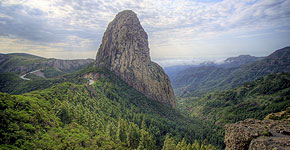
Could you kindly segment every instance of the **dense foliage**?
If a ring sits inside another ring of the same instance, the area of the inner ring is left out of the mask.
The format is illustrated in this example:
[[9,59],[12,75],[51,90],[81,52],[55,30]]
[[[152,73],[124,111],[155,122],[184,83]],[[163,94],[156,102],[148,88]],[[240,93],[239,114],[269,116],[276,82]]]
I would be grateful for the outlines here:
[[27,79],[28,78],[32,80],[24,80],[20,78],[18,74],[14,73],[0,73],[0,92],[3,92],[13,94],[20,94],[33,91],[35,90],[44,89],[49,87],[57,83],[63,82],[63,78],[55,79],[47,79],[36,76],[32,74],[31,75],[27,75]]
[[211,145],[207,145],[201,144],[197,141],[194,141],[194,143],[188,143],[188,145],[186,141],[183,137],[182,141],[181,141],[176,144],[175,140],[168,135],[166,135],[166,137],[164,141],[164,144],[162,150],[213,150],[216,148]]
[[223,125],[227,123],[232,123],[249,118],[263,119],[267,115],[274,112],[278,112],[285,109],[290,106],[290,73],[279,73],[270,75],[252,82],[248,82],[241,86],[237,88],[221,92],[212,92],[206,95],[201,98],[197,97],[180,98],[178,101],[178,108],[189,115],[195,117],[197,117],[211,121],[219,125]]
[[[188,119],[169,107],[165,105],[148,99],[122,81],[109,71],[102,68],[94,68],[90,67],[73,74],[65,76],[58,84],[54,84],[49,88],[31,92],[20,95],[12,95],[4,93],[0,93],[1,121],[0,127],[1,144],[0,149],[106,149],[162,149],[166,135],[169,133],[174,141],[181,141],[181,143],[194,143],[195,139],[199,145],[203,145],[203,148],[213,149],[215,148],[208,143],[223,146],[223,138],[214,137],[212,124],[203,123],[197,119]],[[87,80],[82,78],[84,75],[91,72],[98,74],[98,78],[92,86],[88,85]],[[176,148],[180,148],[182,144],[177,143]]]

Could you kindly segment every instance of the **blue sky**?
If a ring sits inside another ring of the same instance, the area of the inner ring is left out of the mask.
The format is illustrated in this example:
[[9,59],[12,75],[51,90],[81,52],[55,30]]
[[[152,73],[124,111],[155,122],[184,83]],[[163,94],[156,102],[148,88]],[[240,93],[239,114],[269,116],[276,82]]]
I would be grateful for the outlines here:
[[14,52],[29,53],[46,57],[51,57],[64,59],[87,58],[94,58],[101,42],[102,37],[107,25],[114,17],[119,12],[126,9],[130,9],[137,13],[142,25],[149,36],[150,55],[154,59],[176,58],[219,57],[224,57],[235,56],[243,54],[249,54],[257,56],[265,56],[280,48],[290,45],[290,0],[134,0],[27,0],[0,0],[0,53],[10,53]]

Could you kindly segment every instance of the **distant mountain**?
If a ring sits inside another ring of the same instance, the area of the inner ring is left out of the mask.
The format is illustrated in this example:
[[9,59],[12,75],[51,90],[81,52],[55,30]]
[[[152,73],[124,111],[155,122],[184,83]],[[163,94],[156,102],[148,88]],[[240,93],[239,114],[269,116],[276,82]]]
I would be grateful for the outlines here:
[[179,73],[172,77],[172,82],[173,86],[176,96],[184,96],[195,95],[195,96],[203,94],[209,91],[215,86],[216,86],[216,82],[214,81],[219,81],[220,79],[225,78],[236,69],[229,68],[225,68],[213,66],[204,66],[200,67],[195,67],[189,68]]
[[178,66],[174,66],[164,67],[164,70],[171,80],[172,80],[173,77],[178,73],[188,68],[193,67],[190,65],[176,65]]
[[44,76],[48,78],[67,73],[71,73],[76,71],[93,62],[95,60],[91,59],[86,59],[68,60],[64,60],[49,58],[49,59],[41,57],[23,53],[12,53],[10,54],[0,54],[0,71],[1,73],[14,72],[18,74],[23,74],[36,70],[41,69],[44,74]]
[[247,55],[239,55],[241,56],[234,57],[230,57],[225,60],[224,63],[223,63],[219,65],[216,66],[218,66],[228,68],[232,68],[239,67],[239,66],[254,62],[262,59],[264,57],[258,57]]
[[176,65],[164,67],[165,72],[167,73],[171,80],[173,80],[173,77],[179,76],[176,74],[178,74],[185,70],[185,69],[192,68],[196,68],[200,67],[211,66],[210,68],[212,68],[212,66],[223,68],[236,68],[246,64],[254,62],[262,59],[264,57],[258,57],[247,55],[239,55],[241,56],[234,57],[230,57],[223,61],[215,62],[217,61],[204,61],[194,65]]
[[223,88],[228,88],[235,87],[241,85],[246,82],[255,80],[259,78],[267,75],[270,74],[282,72],[290,72],[290,47],[286,47],[281,49],[277,50],[268,56],[258,61],[245,65],[243,65],[239,68],[230,74],[229,77],[220,82],[219,86]]
[[[290,47],[286,47],[276,51],[270,55],[264,58],[252,58],[248,56],[242,56],[242,57],[255,62],[248,63],[235,68],[218,66],[212,66],[193,68],[189,68],[179,73],[172,77],[171,81],[174,89],[177,96],[196,96],[207,92],[213,90],[221,90],[236,87],[246,82],[254,80],[272,73],[285,72],[290,72]],[[231,62],[242,62],[240,57],[228,59]],[[237,64],[242,64],[240,63],[234,63]]]

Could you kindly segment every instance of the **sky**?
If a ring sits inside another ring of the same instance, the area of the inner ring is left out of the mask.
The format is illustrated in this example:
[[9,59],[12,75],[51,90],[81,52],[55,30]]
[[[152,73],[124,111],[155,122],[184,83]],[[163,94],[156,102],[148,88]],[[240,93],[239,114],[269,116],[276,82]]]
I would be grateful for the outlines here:
[[157,60],[168,59],[211,58],[219,58],[249,54],[255,56],[264,56],[268,55],[276,50],[290,45],[290,0],[0,0],[0,53],[28,53],[50,58],[70,59],[85,58],[95,58],[96,54],[101,42],[103,34],[107,26],[113,19],[118,12],[129,9],[134,11],[138,17],[149,38],[150,57]]

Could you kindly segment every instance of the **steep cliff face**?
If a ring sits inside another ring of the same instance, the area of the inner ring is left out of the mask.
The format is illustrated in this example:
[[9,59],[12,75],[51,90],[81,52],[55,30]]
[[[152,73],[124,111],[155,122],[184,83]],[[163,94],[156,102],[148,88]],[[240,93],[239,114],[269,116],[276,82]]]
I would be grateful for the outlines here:
[[151,61],[149,52],[148,41],[148,37],[146,33],[142,27],[137,16],[134,12],[129,10],[125,10],[117,14],[113,21],[108,25],[107,29],[104,34],[101,45],[98,51],[96,58],[96,66],[100,66],[109,68],[112,71],[131,86],[142,93],[147,97],[153,100],[168,104],[175,109],[174,93],[170,81],[168,77],[164,72],[162,68],[157,64]]

